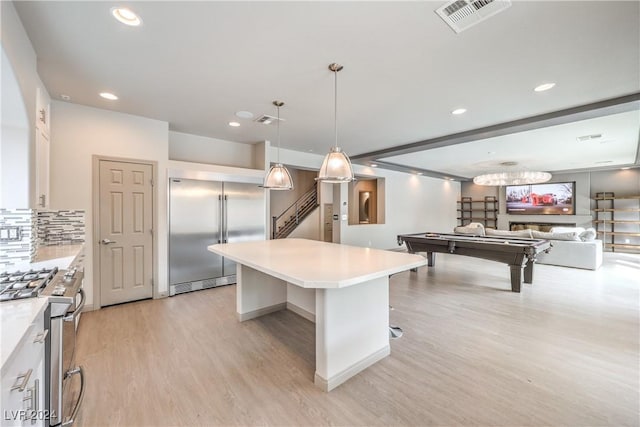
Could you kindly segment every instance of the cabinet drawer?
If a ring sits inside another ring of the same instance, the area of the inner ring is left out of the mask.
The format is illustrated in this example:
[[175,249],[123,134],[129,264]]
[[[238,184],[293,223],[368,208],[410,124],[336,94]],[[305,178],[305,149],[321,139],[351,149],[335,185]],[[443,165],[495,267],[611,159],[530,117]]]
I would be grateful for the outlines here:
[[[21,421],[17,418],[22,411],[29,410],[44,409],[42,405],[44,401],[44,388],[43,373],[46,332],[44,326],[44,311],[43,309],[27,330],[17,347],[12,357],[2,369],[0,382],[1,386],[2,411],[0,415],[0,426],[32,425],[31,421]],[[43,420],[38,420],[35,425],[41,425]],[[38,404],[34,403],[37,398]]]

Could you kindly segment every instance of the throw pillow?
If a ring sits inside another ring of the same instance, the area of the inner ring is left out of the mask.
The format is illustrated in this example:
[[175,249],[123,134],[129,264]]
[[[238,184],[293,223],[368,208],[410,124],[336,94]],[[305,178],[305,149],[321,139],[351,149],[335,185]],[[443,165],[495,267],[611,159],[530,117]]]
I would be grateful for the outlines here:
[[595,229],[593,228],[587,228],[584,232],[580,233],[579,236],[580,240],[587,242],[588,241],[594,241],[596,238],[597,233]]
[[553,239],[553,233],[549,232],[544,232],[533,230],[532,231],[532,237],[536,239],[542,239],[549,240]]
[[462,234],[476,236],[484,236],[485,232],[484,227],[475,227],[463,226],[459,226],[454,228],[454,233],[458,234]]
[[580,237],[580,233],[576,232],[566,232],[562,233],[558,232],[553,232],[552,235],[551,239],[554,240],[576,241],[581,241]]

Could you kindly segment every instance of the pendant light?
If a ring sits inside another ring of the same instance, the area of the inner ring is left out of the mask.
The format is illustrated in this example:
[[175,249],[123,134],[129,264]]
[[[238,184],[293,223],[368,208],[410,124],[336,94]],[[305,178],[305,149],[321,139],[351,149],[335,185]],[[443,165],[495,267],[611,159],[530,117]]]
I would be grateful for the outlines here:
[[289,190],[293,189],[293,182],[290,174],[286,167],[280,162],[280,109],[285,103],[277,100],[272,102],[277,108],[277,160],[276,164],[271,166],[269,171],[265,177],[263,187],[272,190]]
[[351,162],[347,154],[342,151],[338,144],[337,121],[337,73],[344,67],[336,63],[331,63],[328,68],[333,72],[335,77],[334,92],[334,120],[335,144],[325,158],[321,167],[319,174],[316,180],[329,183],[339,183],[354,181],[354,176]]

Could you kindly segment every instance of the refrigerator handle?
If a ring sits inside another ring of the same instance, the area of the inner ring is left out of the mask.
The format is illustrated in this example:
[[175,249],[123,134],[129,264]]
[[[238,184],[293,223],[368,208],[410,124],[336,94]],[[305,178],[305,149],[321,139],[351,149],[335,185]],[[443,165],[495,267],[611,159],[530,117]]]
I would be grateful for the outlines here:
[[225,239],[225,243],[228,243],[229,234],[228,225],[228,197],[226,194],[224,197],[224,223]]
[[223,206],[222,195],[218,195],[219,204],[220,208],[219,217],[219,233],[218,244],[223,243]]

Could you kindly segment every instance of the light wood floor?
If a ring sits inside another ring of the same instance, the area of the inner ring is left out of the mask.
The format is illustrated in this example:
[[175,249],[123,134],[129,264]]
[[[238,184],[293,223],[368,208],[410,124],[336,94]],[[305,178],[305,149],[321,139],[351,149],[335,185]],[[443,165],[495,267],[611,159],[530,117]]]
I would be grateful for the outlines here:
[[524,284],[521,295],[510,292],[508,267],[499,263],[438,253],[436,267],[391,277],[391,323],[404,327],[404,337],[391,341],[392,354],[328,394],[313,386],[314,362],[314,325],[287,310],[239,324],[235,316],[235,286],[230,286],[158,300],[126,304],[83,314],[80,325],[76,360],[86,368],[88,389],[78,426],[251,425],[439,425],[526,426],[639,425],[639,312],[640,256],[608,256],[605,265],[597,272],[541,265],[536,266],[533,286]]

